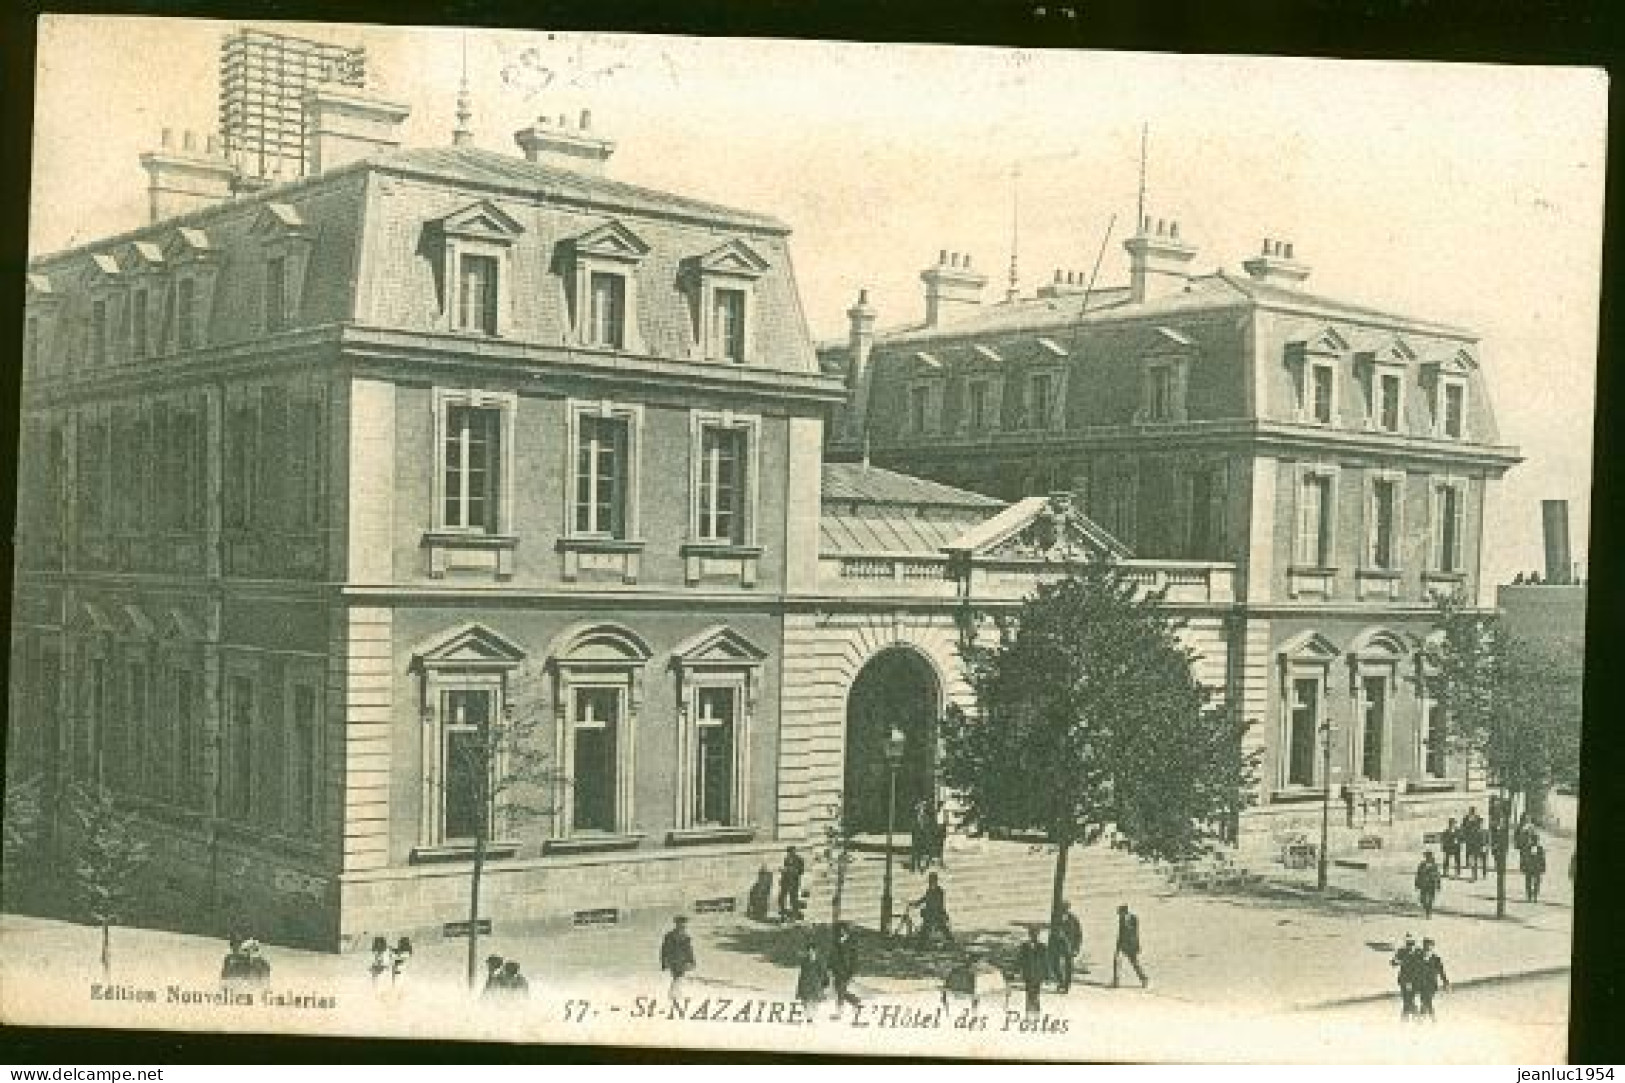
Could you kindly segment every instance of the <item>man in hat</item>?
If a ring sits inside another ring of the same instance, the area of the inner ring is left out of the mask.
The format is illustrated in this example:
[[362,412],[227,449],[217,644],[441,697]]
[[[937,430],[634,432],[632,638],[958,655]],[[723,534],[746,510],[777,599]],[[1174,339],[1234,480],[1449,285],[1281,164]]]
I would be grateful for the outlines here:
[[1126,903],[1118,906],[1118,929],[1115,947],[1112,984],[1115,989],[1119,984],[1121,960],[1126,957],[1141,982],[1142,987],[1148,987],[1149,980],[1139,961],[1141,946],[1139,920]]
[[1082,930],[1080,921],[1072,909],[1070,902],[1062,901],[1059,921],[1050,938],[1052,976],[1055,980],[1058,993],[1068,993],[1073,977],[1077,958],[1082,949]]
[[1041,1011],[1041,990],[1048,970],[1045,947],[1039,943],[1039,924],[1028,924],[1028,939],[1018,949],[1015,966],[1025,992],[1025,1009],[1028,1017],[1037,1017]]
[[840,1018],[845,1006],[849,1004],[856,1008],[862,1005],[860,999],[850,991],[850,985],[856,973],[857,965],[856,950],[852,940],[851,925],[844,921],[837,924],[834,930],[831,950],[829,954],[828,967],[832,986],[836,997],[835,1018]]
[[1402,1000],[1402,1021],[1412,1021],[1416,1015],[1415,966],[1415,959],[1420,950],[1412,933],[1406,933],[1403,944],[1395,953],[1390,964],[1396,968],[1396,978]]
[[1435,900],[1441,884],[1441,874],[1432,852],[1427,850],[1415,873],[1414,883],[1425,918],[1431,918]]
[[1526,901],[1531,902],[1538,901],[1543,877],[1547,866],[1547,856],[1543,845],[1537,837],[1523,852],[1521,864],[1525,881]]
[[504,993],[502,971],[505,960],[503,956],[493,953],[486,958],[485,963],[487,973],[485,982],[481,992],[481,998],[498,998]]
[[1415,988],[1418,1001],[1418,1018],[1431,1022],[1435,1021],[1433,998],[1441,987],[1448,992],[1450,985],[1442,960],[1434,951],[1434,940],[1425,937],[1413,961],[1415,972]]
[[660,955],[661,968],[672,976],[669,992],[670,999],[675,1002],[683,995],[683,978],[697,966],[692,942],[687,930],[687,918],[683,915],[676,915],[672,927],[663,938]]
[[794,845],[787,848],[780,874],[778,901],[778,908],[781,919],[787,921],[799,921],[802,914],[801,891],[801,881],[805,871],[805,862]]

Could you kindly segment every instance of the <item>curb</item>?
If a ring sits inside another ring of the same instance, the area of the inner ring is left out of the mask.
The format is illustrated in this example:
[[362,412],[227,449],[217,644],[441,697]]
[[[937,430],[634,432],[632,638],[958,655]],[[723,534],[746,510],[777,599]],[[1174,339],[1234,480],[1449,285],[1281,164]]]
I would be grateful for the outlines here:
[[[1572,966],[1565,964],[1480,976],[1451,983],[1451,989],[1464,989],[1493,986],[1569,974]],[[1289,1006],[1290,1011],[1305,1012],[1392,1001],[1399,995],[1397,988],[1383,992],[1297,1003]]]

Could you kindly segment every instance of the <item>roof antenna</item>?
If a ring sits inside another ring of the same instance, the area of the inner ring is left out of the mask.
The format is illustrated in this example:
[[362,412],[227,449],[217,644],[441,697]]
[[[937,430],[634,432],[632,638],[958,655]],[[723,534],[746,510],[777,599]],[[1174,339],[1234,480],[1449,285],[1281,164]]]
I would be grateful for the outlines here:
[[1145,231],[1145,211],[1148,123],[1143,121],[1139,173],[1138,199],[1135,232],[1137,236]]
[[472,144],[473,132],[469,122],[473,116],[468,85],[467,66],[467,39],[465,33],[461,38],[462,55],[461,66],[461,76],[456,111],[457,123],[453,132],[453,146],[467,146]]
[[1012,230],[1010,263],[1008,277],[1009,283],[1006,296],[1007,303],[1014,303],[1019,296],[1018,248],[1019,242],[1019,184],[1021,173],[1019,161],[1012,166],[1011,174],[1012,180]]

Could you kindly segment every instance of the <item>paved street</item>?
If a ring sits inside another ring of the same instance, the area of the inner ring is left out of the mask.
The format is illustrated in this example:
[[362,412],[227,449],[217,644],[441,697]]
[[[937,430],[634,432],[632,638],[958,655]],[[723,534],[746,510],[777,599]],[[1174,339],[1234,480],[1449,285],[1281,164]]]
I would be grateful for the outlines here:
[[[1376,868],[1335,870],[1328,899],[1281,875],[1251,892],[1129,899],[1141,917],[1151,989],[1109,988],[1114,899],[1084,899],[1080,905],[1089,969],[1066,998],[1046,993],[1045,1010],[1068,1026],[1065,1034],[900,1030],[885,1037],[888,1052],[994,1051],[1023,1056],[1133,1058],[1154,1055],[1174,1026],[1187,1055],[1218,1059],[1555,1059],[1562,1055],[1571,912],[1566,875],[1556,877],[1546,902],[1523,904],[1519,880],[1507,921],[1494,920],[1493,881],[1447,881],[1439,913],[1425,922],[1409,898],[1405,854]],[[666,990],[656,959],[666,920],[652,914],[627,926],[557,934],[541,939],[499,935],[482,940],[479,950],[520,959],[532,984],[532,1002],[522,1010],[477,1009],[464,1016],[470,1036],[566,1040],[697,1041],[740,1047],[776,1048],[782,1039],[757,1026],[697,1031],[693,1022],[628,1021],[642,995],[660,1003]],[[362,1033],[405,1033],[446,1026],[446,1005],[460,1002],[464,947],[461,941],[419,941],[401,989],[384,996],[370,986],[367,954],[330,955],[269,947],[274,989],[337,996],[341,1010],[192,1009],[172,1018],[176,1025]],[[96,930],[41,919],[6,916],[0,988],[13,1015],[23,990],[41,993],[20,1006],[25,1016],[65,1008],[82,1018],[154,1026],[151,1006],[88,1001],[87,986],[98,979]],[[807,934],[803,928],[756,925],[730,916],[693,920],[699,968],[690,996],[788,998],[794,993],[794,954]],[[123,928],[114,932],[115,983],[214,989],[224,945],[214,939]],[[1459,991],[1441,1003],[1442,1023],[1431,1035],[1398,1030],[1394,1040],[1371,1048],[1369,1025],[1386,1025],[1398,1014],[1389,957],[1406,931],[1435,937]],[[863,943],[858,992],[869,1001],[934,1008],[946,960],[870,939]],[[825,1021],[817,1025],[822,1048],[874,1051],[873,1031]],[[987,948],[1021,935],[1014,921],[1005,928],[959,929],[962,940]],[[599,1018],[573,1019],[571,999],[602,1006]],[[1004,1025],[1002,997],[982,1008],[995,1027]],[[1553,840],[1553,866],[1566,870],[1567,843]]]

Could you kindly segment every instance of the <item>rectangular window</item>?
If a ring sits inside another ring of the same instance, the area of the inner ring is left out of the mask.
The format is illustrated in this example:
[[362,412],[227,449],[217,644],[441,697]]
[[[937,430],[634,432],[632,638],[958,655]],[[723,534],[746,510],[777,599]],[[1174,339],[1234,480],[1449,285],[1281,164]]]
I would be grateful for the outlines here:
[[495,256],[465,255],[459,258],[458,307],[458,329],[493,335],[497,333],[498,262]]
[[177,321],[179,350],[191,350],[197,345],[196,310],[196,285],[191,279],[183,278],[177,283]]
[[1367,676],[1362,681],[1364,717],[1362,721],[1361,744],[1361,777],[1367,780],[1378,781],[1382,780],[1387,726],[1388,692],[1388,680],[1383,676]]
[[988,428],[989,414],[988,416],[989,386],[987,382],[979,380],[970,382],[967,386],[967,413],[969,426],[972,430],[981,431]]
[[1456,573],[1462,571],[1462,497],[1461,490],[1454,486],[1442,486],[1437,491],[1436,556],[1435,566],[1439,572]]
[[287,322],[286,299],[286,261],[282,256],[268,258],[266,266],[265,323],[267,332],[283,331]]
[[625,342],[625,311],[626,283],[623,275],[594,271],[590,277],[591,308],[590,313],[591,344],[616,349],[623,349]]
[[699,479],[699,540],[740,544],[744,536],[745,459],[747,434],[746,429],[706,426],[702,431]]
[[1379,373],[1376,378],[1376,394],[1375,413],[1377,424],[1383,431],[1398,432],[1400,427],[1401,378],[1398,374],[1388,373]]
[[225,816],[245,822],[251,815],[253,790],[255,699],[253,681],[245,675],[232,675],[228,681],[228,720],[225,799]]
[[316,811],[318,758],[317,701],[315,688],[307,684],[295,684],[292,689],[289,743],[288,792],[290,826],[297,831],[308,832],[315,828],[317,819]]
[[1449,383],[1444,386],[1443,407],[1443,432],[1447,437],[1460,438],[1464,435],[1464,422],[1466,389],[1463,384]]
[[1035,428],[1047,428],[1051,425],[1054,406],[1054,377],[1048,373],[1038,373],[1032,375],[1029,381],[1029,426]]
[[908,420],[909,432],[916,434],[926,433],[928,422],[930,388],[917,385],[909,388]]
[[1443,779],[1446,775],[1446,737],[1442,707],[1434,700],[1429,699],[1422,702],[1421,759],[1423,776],[1429,779]]
[[184,806],[201,809],[205,803],[203,763],[203,734],[196,706],[196,679],[191,669],[177,668],[173,673],[175,722],[179,744],[177,758],[179,799]]
[[77,728],[73,759],[75,777],[84,780],[98,780],[101,774],[101,751],[102,727],[106,721],[108,694],[107,661],[100,657],[89,657],[87,666],[88,686],[85,690],[85,702],[80,724]]
[[579,418],[576,477],[575,531],[579,534],[590,534],[621,538],[626,535],[629,452],[629,424],[626,418],[583,415]]
[[1188,531],[1186,554],[1191,559],[1207,559],[1212,557],[1217,546],[1218,534],[1215,511],[1215,470],[1200,469],[1193,472],[1189,478],[1187,515]]
[[1303,479],[1300,495],[1297,546],[1297,560],[1300,565],[1320,568],[1329,566],[1332,509],[1331,498],[1331,478],[1321,475],[1310,475]]
[[499,529],[499,485],[501,426],[501,409],[452,404],[447,407],[443,456],[444,486],[444,527],[494,533]]
[[164,766],[151,724],[149,705],[149,684],[147,667],[139,662],[130,662],[129,669],[128,709],[124,718],[126,761],[125,768],[129,784],[125,787],[127,791],[154,794],[161,792],[156,775]]
[[1316,678],[1298,678],[1293,680],[1288,744],[1287,785],[1312,786],[1315,782],[1315,755],[1320,721],[1319,716],[1320,684]]
[[442,832],[444,841],[467,841],[488,833],[490,822],[490,795],[489,728],[493,720],[493,691],[489,689],[445,689],[441,694],[444,775]]
[[1333,419],[1333,390],[1334,370],[1330,365],[1312,364],[1310,368],[1311,380],[1311,415],[1316,422],[1329,425]]
[[93,301],[91,310],[89,351],[91,364],[98,365],[105,363],[107,356],[107,302],[103,299],[97,299]]
[[700,688],[697,693],[696,750],[693,822],[697,825],[729,825],[734,819],[733,798],[738,709],[738,690],[730,687]]
[[145,358],[150,355],[151,347],[149,320],[149,295],[147,290],[139,289],[134,292],[132,298],[132,343],[134,355],[138,358]]
[[1171,420],[1174,412],[1174,373],[1170,367],[1157,367],[1150,370],[1150,396],[1148,406],[1148,415],[1151,420],[1160,421]]
[[746,295],[743,290],[719,288],[713,291],[714,306],[713,327],[716,354],[724,359],[736,363],[742,363],[745,359],[745,323]]
[[616,830],[618,733],[622,718],[622,689],[607,687],[585,687],[574,690],[572,788],[573,830],[612,832]]
[[1377,569],[1392,570],[1397,567],[1396,538],[1396,522],[1398,506],[1398,483],[1388,479],[1377,479],[1372,482],[1372,516],[1369,559],[1370,566]]
[[25,324],[24,365],[25,371],[32,371],[38,359],[39,327],[39,321],[37,317],[29,317]]

